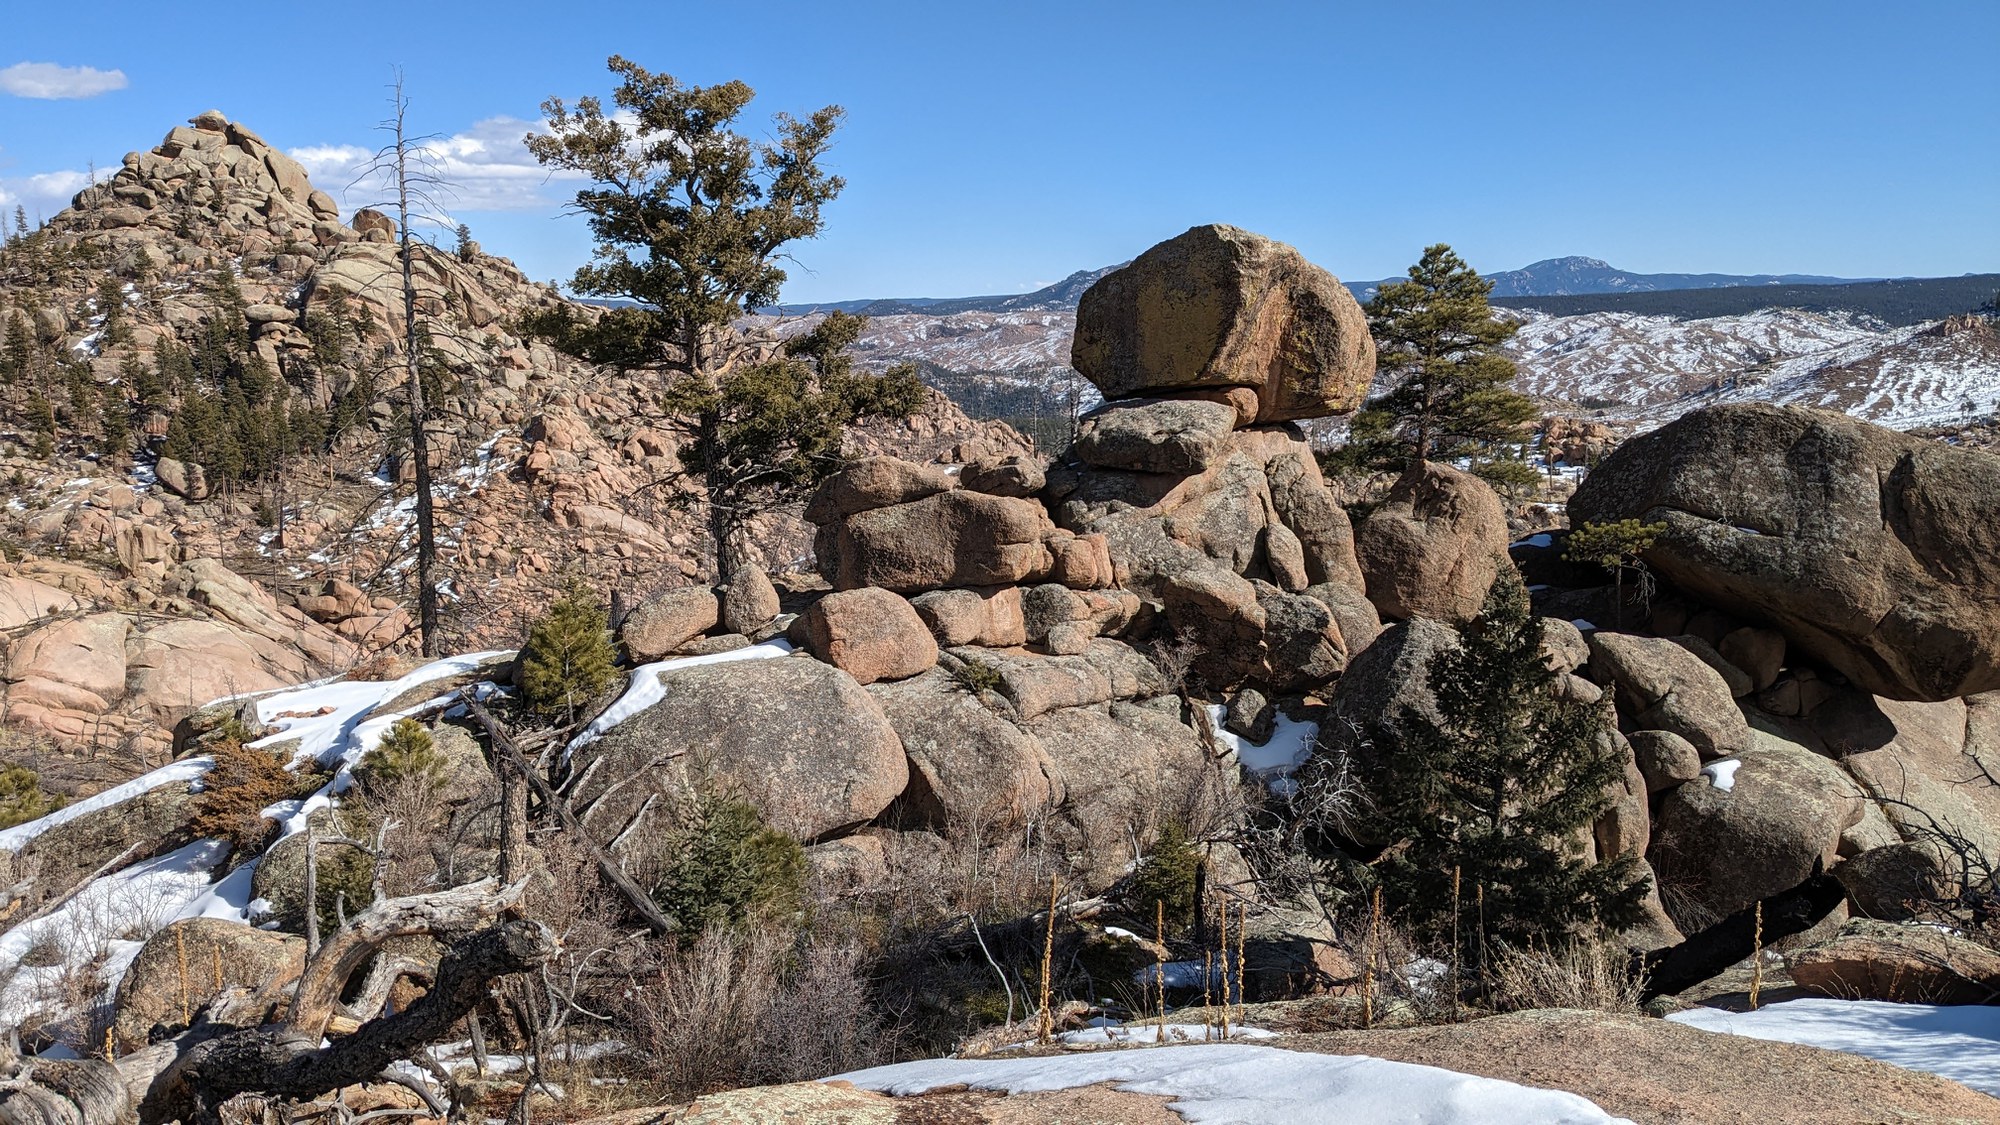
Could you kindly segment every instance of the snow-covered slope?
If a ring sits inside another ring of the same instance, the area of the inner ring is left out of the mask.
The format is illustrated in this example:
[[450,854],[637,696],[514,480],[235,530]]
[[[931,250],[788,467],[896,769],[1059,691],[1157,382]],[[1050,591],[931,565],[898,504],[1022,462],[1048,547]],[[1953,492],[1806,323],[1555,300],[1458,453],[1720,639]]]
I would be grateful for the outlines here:
[[[1944,424],[2000,409],[2000,332],[1989,318],[1966,316],[1903,327],[1888,326],[1856,314],[1773,308],[1742,315],[1692,319],[1618,312],[1557,316],[1533,310],[1502,310],[1523,323],[1508,349],[1520,369],[1518,386],[1554,412],[1597,412],[1603,417],[1657,424],[1696,408],[1721,402],[1760,401],[1827,407],[1901,429]],[[1075,323],[1073,310],[1009,312],[972,311],[940,315],[910,313],[872,318],[857,348],[863,366],[877,371],[904,361],[919,361],[955,372],[977,372],[997,390],[1026,392],[1051,414],[1064,413],[1077,380],[1067,364]],[[963,397],[963,387],[943,386],[971,410],[981,405]],[[802,331],[809,319],[793,319],[780,330]],[[1084,409],[1096,400],[1085,384]]]

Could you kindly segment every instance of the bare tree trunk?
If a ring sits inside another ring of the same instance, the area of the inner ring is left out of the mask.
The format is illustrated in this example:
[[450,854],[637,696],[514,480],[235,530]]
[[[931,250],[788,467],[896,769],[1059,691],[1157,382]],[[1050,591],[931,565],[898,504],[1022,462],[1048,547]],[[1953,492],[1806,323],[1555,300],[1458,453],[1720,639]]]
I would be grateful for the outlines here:
[[516,772],[528,782],[556,816],[563,829],[591,852],[601,873],[626,900],[656,936],[665,936],[677,931],[675,923],[667,918],[646,892],[587,831],[570,808],[567,800],[535,772],[505,729],[477,700],[467,699],[467,706],[487,732],[496,757],[506,756]]
[[410,226],[411,178],[408,167],[409,145],[403,125],[407,103],[399,74],[394,89],[394,168],[396,183],[405,339],[406,386],[409,399],[410,453],[413,462],[417,535],[417,574],[421,655],[438,657],[438,594],[433,573],[436,554],[430,457],[426,427],[428,411],[421,379],[420,335],[416,318],[412,237]]

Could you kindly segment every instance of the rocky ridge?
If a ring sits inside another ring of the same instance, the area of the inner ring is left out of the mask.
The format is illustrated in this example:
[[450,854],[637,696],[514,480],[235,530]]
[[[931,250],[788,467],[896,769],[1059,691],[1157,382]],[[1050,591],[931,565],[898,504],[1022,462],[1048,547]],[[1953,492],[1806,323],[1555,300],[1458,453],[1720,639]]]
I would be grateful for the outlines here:
[[[25,385],[0,396],[0,470],[15,486],[0,519],[6,661],[0,713],[23,749],[119,748],[123,754],[85,766],[59,753],[44,769],[57,788],[86,791],[160,761],[178,715],[218,694],[259,690],[347,670],[382,650],[411,647],[412,468],[400,449],[401,276],[393,222],[371,209],[343,218],[298,163],[244,125],[211,110],[172,130],[154,149],[129,154],[115,175],[85,190],[0,269],[0,332],[18,316],[37,340],[45,375],[139,411],[134,442],[102,451],[87,436],[95,416],[64,403],[50,456],[38,458]],[[415,248],[416,315],[444,385],[431,431],[449,644],[466,649],[509,643],[566,572],[634,593],[703,573],[708,565],[696,517],[676,505],[676,439],[658,423],[657,386],[644,375],[602,372],[517,333],[520,315],[561,305],[595,316],[473,244],[453,253],[419,242]],[[270,479],[232,484],[155,452],[184,396],[137,400],[131,372],[152,370],[166,344],[198,344],[210,323],[229,314],[214,295],[225,274],[241,292],[251,361],[276,376],[291,410],[353,423]],[[1005,425],[973,422],[936,394],[915,417],[854,432],[854,451],[965,459],[1029,448]],[[754,532],[763,561],[778,571],[808,565],[810,532],[795,514],[773,513]],[[85,635],[100,669],[79,679],[70,637]]]

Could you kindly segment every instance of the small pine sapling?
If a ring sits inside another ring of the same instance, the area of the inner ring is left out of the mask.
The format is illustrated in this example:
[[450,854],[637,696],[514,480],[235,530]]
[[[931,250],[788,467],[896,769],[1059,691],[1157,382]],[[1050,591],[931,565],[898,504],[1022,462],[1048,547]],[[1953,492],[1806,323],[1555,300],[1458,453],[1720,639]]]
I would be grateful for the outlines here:
[[606,614],[587,587],[576,581],[532,627],[519,658],[518,682],[528,707],[542,714],[573,721],[577,711],[614,681],[616,654],[608,631]]

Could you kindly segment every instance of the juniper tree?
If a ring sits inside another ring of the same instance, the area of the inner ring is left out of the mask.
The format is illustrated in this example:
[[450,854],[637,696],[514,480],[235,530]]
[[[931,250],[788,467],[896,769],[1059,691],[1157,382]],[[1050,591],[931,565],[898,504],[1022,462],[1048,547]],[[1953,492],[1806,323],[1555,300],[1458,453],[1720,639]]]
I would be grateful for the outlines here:
[[[1542,651],[1543,619],[1532,615],[1520,576],[1509,566],[1496,578],[1480,614],[1462,627],[1462,646],[1435,655],[1426,671],[1436,718],[1405,705],[1394,727],[1376,722],[1369,731],[1386,764],[1377,786],[1379,808],[1387,836],[1399,842],[1375,866],[1386,896],[1422,934],[1435,938],[1451,934],[1455,903],[1464,941],[1486,938],[1509,944],[1557,943],[1594,926],[1621,926],[1633,922],[1647,888],[1637,858],[1628,854],[1593,864],[1577,842],[1609,804],[1609,788],[1624,776],[1603,708],[1561,692],[1561,679]],[[1460,872],[1464,893],[1453,900],[1453,870]],[[1483,915],[1472,914],[1483,895]]]
[[1347,462],[1373,466],[1472,457],[1477,465],[1495,447],[1515,439],[1521,426],[1537,416],[1533,402],[1510,388],[1517,370],[1498,348],[1518,331],[1518,324],[1496,318],[1487,300],[1493,287],[1443,243],[1428,247],[1419,262],[1408,270],[1408,280],[1382,286],[1364,308],[1377,348],[1377,372],[1393,386],[1367,401],[1351,422]]
[[592,182],[574,197],[596,240],[595,260],[577,271],[571,284],[576,293],[634,301],[586,324],[560,308],[523,326],[590,361],[661,372],[667,379],[666,403],[695,453],[721,580],[728,582],[740,561],[735,540],[751,506],[794,491],[836,467],[840,430],[870,408],[907,407],[918,401],[913,372],[902,372],[887,393],[862,392],[843,370],[844,389],[826,390],[830,341],[849,331],[844,322],[816,331],[812,344],[766,364],[745,365],[747,343],[733,326],[740,317],[775,302],[787,273],[777,264],[790,244],[822,232],[822,210],[845,186],[820,166],[844,111],[827,105],[803,119],[777,114],[775,141],[757,142],[736,129],[755,92],[740,80],[698,87],[613,56],[608,67],[619,79],[609,110],[597,97],[543,102],[549,132],[525,137],[527,148],[546,166],[584,175]]

